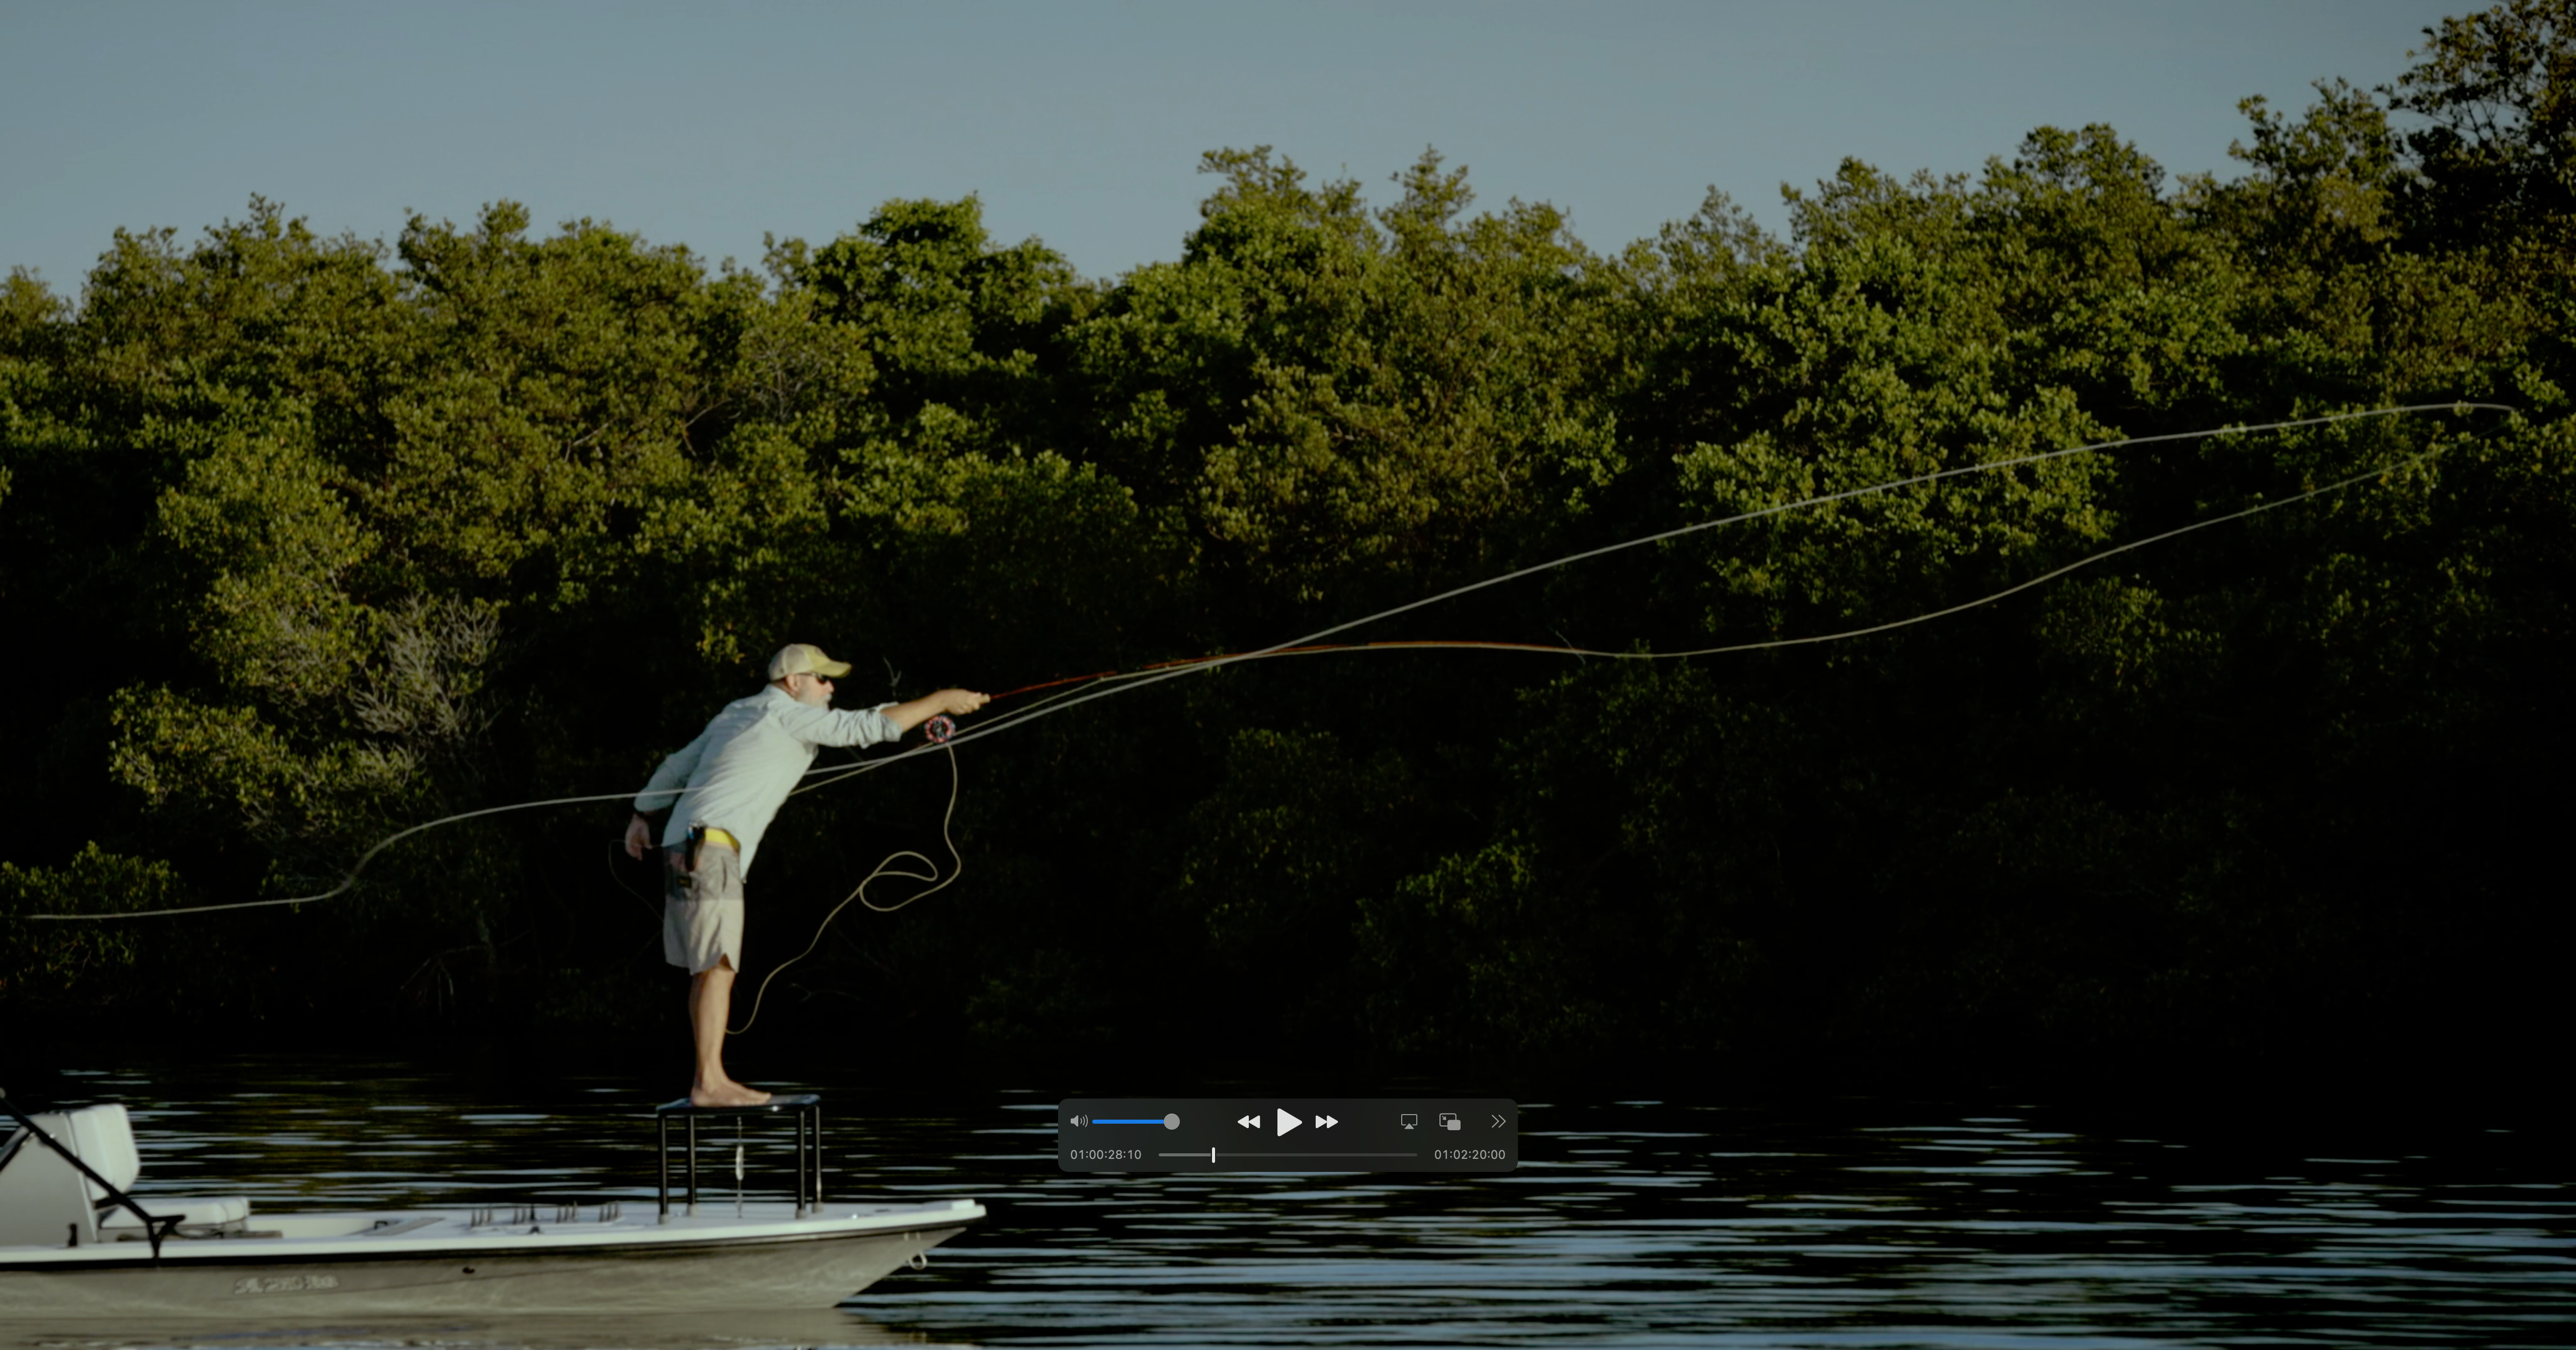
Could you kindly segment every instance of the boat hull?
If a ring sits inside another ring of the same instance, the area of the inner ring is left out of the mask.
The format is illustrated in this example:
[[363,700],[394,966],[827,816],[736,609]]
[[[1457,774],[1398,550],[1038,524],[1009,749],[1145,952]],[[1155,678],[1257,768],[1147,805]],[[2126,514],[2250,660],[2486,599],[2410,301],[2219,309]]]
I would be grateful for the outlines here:
[[484,1234],[451,1241],[386,1243],[386,1250],[349,1250],[356,1242],[300,1243],[293,1240],[171,1241],[155,1263],[136,1244],[51,1251],[32,1261],[23,1249],[0,1249],[0,1321],[235,1315],[264,1322],[427,1314],[630,1314],[831,1307],[960,1232],[984,1211],[962,1204],[863,1216],[649,1228],[634,1233]]

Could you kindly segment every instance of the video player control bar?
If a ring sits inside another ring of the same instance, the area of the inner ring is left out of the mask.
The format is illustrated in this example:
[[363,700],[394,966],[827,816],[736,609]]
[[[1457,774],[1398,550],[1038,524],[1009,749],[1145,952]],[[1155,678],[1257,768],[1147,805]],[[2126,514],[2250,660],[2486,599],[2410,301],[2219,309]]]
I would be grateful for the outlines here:
[[1418,1171],[1509,1172],[1518,1165],[1518,1107],[1512,1099],[1464,1097],[1338,1098],[1279,1096],[1267,1098],[1072,1098],[1059,1103],[1057,1141],[1059,1166],[1066,1171]]

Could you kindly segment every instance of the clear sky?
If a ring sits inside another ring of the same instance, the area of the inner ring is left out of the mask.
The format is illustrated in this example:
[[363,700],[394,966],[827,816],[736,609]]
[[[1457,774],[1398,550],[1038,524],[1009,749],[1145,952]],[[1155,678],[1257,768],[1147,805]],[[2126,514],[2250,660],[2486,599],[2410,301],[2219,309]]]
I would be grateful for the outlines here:
[[889,198],[979,195],[1001,240],[1038,236],[1096,278],[1177,255],[1210,183],[1193,172],[1202,150],[1268,144],[1322,176],[1353,175],[1386,200],[1386,177],[1436,145],[1493,206],[1513,197],[1557,203],[1594,248],[1609,250],[1690,213],[1713,184],[1779,228],[1781,183],[1812,184],[1848,155],[1894,170],[1973,171],[2037,126],[2107,122],[2174,173],[2228,170],[2244,95],[2302,109],[2315,79],[2388,82],[2439,16],[2473,8],[2463,0],[1697,0],[1418,0],[801,2],[228,0],[0,0],[0,266],[28,266],[69,295],[118,227],[200,230],[264,194],[324,232],[392,238],[410,210],[466,222],[489,200],[519,199],[545,224],[583,215],[715,258],[757,261],[764,231],[822,241],[849,229]]

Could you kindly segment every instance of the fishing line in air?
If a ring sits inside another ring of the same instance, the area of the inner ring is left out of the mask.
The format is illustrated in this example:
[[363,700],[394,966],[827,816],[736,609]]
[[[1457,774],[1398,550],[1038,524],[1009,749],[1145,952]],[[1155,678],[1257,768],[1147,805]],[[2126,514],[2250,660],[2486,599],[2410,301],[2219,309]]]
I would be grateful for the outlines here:
[[[2201,529],[2293,504],[2438,457],[2448,446],[2381,465],[2308,491],[2106,549],[2031,580],[1964,603],[1886,623],[1828,634],[1669,652],[1645,652],[1472,641],[1426,641],[1323,645],[1319,640],[1416,609],[1571,564],[1704,531],[1961,476],[1992,472],[2073,456],[2141,445],[2256,433],[2423,412],[2521,411],[2512,405],[2466,402],[2404,405],[2303,418],[2111,440],[1953,468],[1774,505],[1580,551],[1460,586],[1254,651],[1160,663],[1134,671],[1073,678],[1073,687],[954,737],[960,745],[1090,701],[1226,665],[1282,656],[1351,651],[1484,649],[1628,660],[1669,660],[1844,640],[1926,622],[2003,598],[2115,555]],[[929,749],[926,745],[859,765],[815,771],[832,775],[797,789],[807,791],[882,768]],[[1014,692],[1026,692],[1069,681],[1051,681]]]
[[[1668,652],[1642,652],[1465,640],[1327,644],[1326,638],[1488,588],[1595,558],[1718,528],[1948,480],[2129,447],[2294,429],[2426,412],[2521,411],[2512,405],[2463,401],[2398,406],[2103,441],[1968,465],[1803,498],[1586,549],[1459,586],[1255,650],[1159,663],[1138,669],[1042,682],[997,697],[1055,689],[1048,696],[979,725],[856,765],[830,765],[806,771],[799,795],[939,749],[951,755],[953,815],[955,748],[1089,702],[1229,665],[1277,657],[1335,652],[1446,649],[1497,650],[1624,660],[1672,660],[1846,640],[1932,621],[2008,597],[2111,557],[2196,531],[2311,499],[2435,459],[2450,447],[2441,446],[2284,497],[2102,550],[2049,572],[1970,601],[1889,622],[1832,633]],[[632,792],[568,796],[491,806],[430,820],[390,834],[370,846],[334,887],[311,895],[110,914],[34,914],[30,920],[106,921],[299,905],[327,901],[348,894],[368,865],[391,844],[445,825],[516,811],[632,799]],[[927,878],[885,868],[903,856],[931,860],[907,850],[890,856],[867,880],[886,875]],[[832,914],[855,900],[864,903],[865,880]],[[955,875],[902,903],[908,904],[954,881]]]
[[[750,1010],[740,1028],[728,1028],[727,1035],[745,1035],[755,1022],[767,988],[782,971],[811,954],[830,925],[853,901],[879,913],[893,913],[952,885],[962,874],[962,855],[954,841],[951,826],[959,794],[960,774],[953,747],[947,755],[952,774],[951,795],[942,817],[941,836],[952,856],[952,867],[943,879],[933,859],[912,850],[900,850],[887,856],[856,887],[824,916],[807,946],[770,970],[757,988]],[[930,882],[929,886],[893,904],[882,906],[866,899],[865,893],[870,883],[887,876]],[[905,857],[919,860],[929,871],[925,873],[895,869],[894,864]],[[949,736],[936,736],[932,743],[946,748]]]

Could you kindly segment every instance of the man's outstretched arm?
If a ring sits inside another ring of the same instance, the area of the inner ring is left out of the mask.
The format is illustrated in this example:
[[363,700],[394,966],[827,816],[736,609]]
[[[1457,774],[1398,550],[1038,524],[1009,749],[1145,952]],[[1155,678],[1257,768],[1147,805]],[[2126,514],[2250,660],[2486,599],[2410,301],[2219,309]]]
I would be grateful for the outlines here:
[[915,700],[891,705],[878,710],[882,715],[896,723],[902,731],[908,731],[938,714],[963,715],[977,711],[989,701],[987,694],[952,688],[942,690]]

